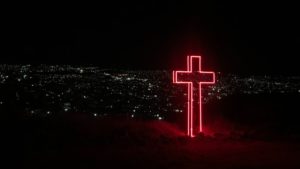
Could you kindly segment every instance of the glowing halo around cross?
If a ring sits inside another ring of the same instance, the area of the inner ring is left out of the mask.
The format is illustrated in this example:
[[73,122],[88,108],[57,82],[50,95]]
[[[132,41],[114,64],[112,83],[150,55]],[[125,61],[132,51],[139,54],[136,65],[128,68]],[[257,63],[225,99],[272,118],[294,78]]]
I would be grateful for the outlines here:
[[[214,84],[215,82],[215,73],[211,71],[202,71],[201,68],[201,56],[187,56],[187,70],[185,71],[173,71],[173,83],[182,84],[187,84],[188,86],[188,96],[187,125],[187,135],[191,137],[195,137],[194,130],[196,130],[200,133],[203,132],[202,121],[202,99],[201,88],[203,84]],[[204,80],[204,77],[207,77],[211,80]],[[197,128],[193,127],[195,122],[198,127]],[[196,91],[194,94],[194,90],[198,90],[198,94]],[[195,64],[198,64],[198,66],[195,68]],[[194,116],[198,116],[198,118],[194,118]]]

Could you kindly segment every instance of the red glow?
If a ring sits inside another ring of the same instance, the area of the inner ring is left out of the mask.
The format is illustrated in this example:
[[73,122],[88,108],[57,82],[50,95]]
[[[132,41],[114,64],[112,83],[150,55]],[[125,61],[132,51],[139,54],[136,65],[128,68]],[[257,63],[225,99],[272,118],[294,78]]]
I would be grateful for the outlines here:
[[[188,86],[188,98],[187,125],[187,135],[191,137],[195,136],[193,131],[194,127],[193,122],[194,124],[194,120],[193,116],[196,115],[193,113],[198,113],[198,123],[199,127],[198,130],[199,132],[203,132],[202,125],[202,97],[201,90],[202,84],[214,84],[215,82],[215,73],[211,71],[202,71],[201,68],[201,56],[187,56],[187,71],[173,71],[173,83],[182,84],[187,84]],[[193,63],[197,63],[198,62],[193,62],[193,60],[198,60],[199,68],[198,66],[197,70],[193,70]],[[202,80],[196,79],[203,76],[207,76],[213,79],[211,80],[206,80],[200,79]],[[199,92],[198,98],[193,98],[195,97],[193,91],[193,90],[197,89]],[[199,108],[195,110],[199,112],[200,113],[194,112],[194,109],[198,107],[193,107],[194,103],[199,103]],[[188,77],[189,80],[180,79],[180,77],[178,80],[178,76],[184,76]],[[196,86],[198,85],[198,89],[193,87]],[[199,102],[195,102],[194,100],[199,100]]]

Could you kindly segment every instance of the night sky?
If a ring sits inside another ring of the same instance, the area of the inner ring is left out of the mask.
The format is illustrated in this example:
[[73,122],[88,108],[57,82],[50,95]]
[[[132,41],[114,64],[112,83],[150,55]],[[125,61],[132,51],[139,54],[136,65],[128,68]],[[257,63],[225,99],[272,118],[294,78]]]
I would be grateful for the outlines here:
[[2,23],[5,28],[2,32],[4,45],[1,51],[0,63],[61,64],[94,65],[105,68],[144,70],[142,69],[159,70],[185,69],[185,60],[187,54],[202,55],[204,61],[203,68],[229,73],[246,74],[277,74],[300,75],[297,59],[299,55],[298,45],[299,41],[298,11],[295,4],[269,3],[187,3],[178,3],[171,1],[164,2],[156,1],[144,1],[139,3],[119,2],[92,4],[30,4],[8,5]]

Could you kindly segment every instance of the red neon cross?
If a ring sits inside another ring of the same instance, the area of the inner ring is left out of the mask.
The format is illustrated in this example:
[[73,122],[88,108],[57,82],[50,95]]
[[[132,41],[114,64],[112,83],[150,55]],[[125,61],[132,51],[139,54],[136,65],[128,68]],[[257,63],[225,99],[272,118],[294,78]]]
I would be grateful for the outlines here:
[[[201,56],[187,56],[187,71],[173,71],[173,83],[182,84],[188,84],[188,106],[187,129],[187,135],[191,137],[195,136],[193,131],[196,129],[198,132],[202,132],[202,106],[201,102],[202,98],[201,89],[202,84],[214,84],[215,82],[215,73],[211,71],[201,71]],[[198,129],[193,127],[195,122],[198,127]],[[194,116],[198,117],[194,119]]]

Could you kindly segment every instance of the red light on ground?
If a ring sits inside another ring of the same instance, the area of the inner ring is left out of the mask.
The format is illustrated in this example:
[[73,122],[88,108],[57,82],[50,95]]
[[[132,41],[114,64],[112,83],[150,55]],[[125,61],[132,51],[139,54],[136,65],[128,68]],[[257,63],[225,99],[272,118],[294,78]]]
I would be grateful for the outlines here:
[[[173,83],[182,84],[187,84],[188,86],[188,99],[187,104],[188,102],[187,121],[187,135],[191,137],[194,137],[194,129],[198,130],[198,132],[202,132],[202,100],[201,102],[202,98],[201,90],[202,84],[214,84],[215,82],[215,73],[211,71],[202,71],[201,68],[201,56],[187,56],[187,71],[173,71]],[[211,80],[208,80],[198,79],[202,77],[205,76],[211,78]],[[195,68],[198,70],[194,70],[193,65],[194,64],[198,64],[198,68]],[[194,90],[198,90],[198,97],[197,95],[195,96]],[[198,123],[198,129],[194,127],[194,123]],[[198,116],[197,121],[195,121],[194,116]]]

